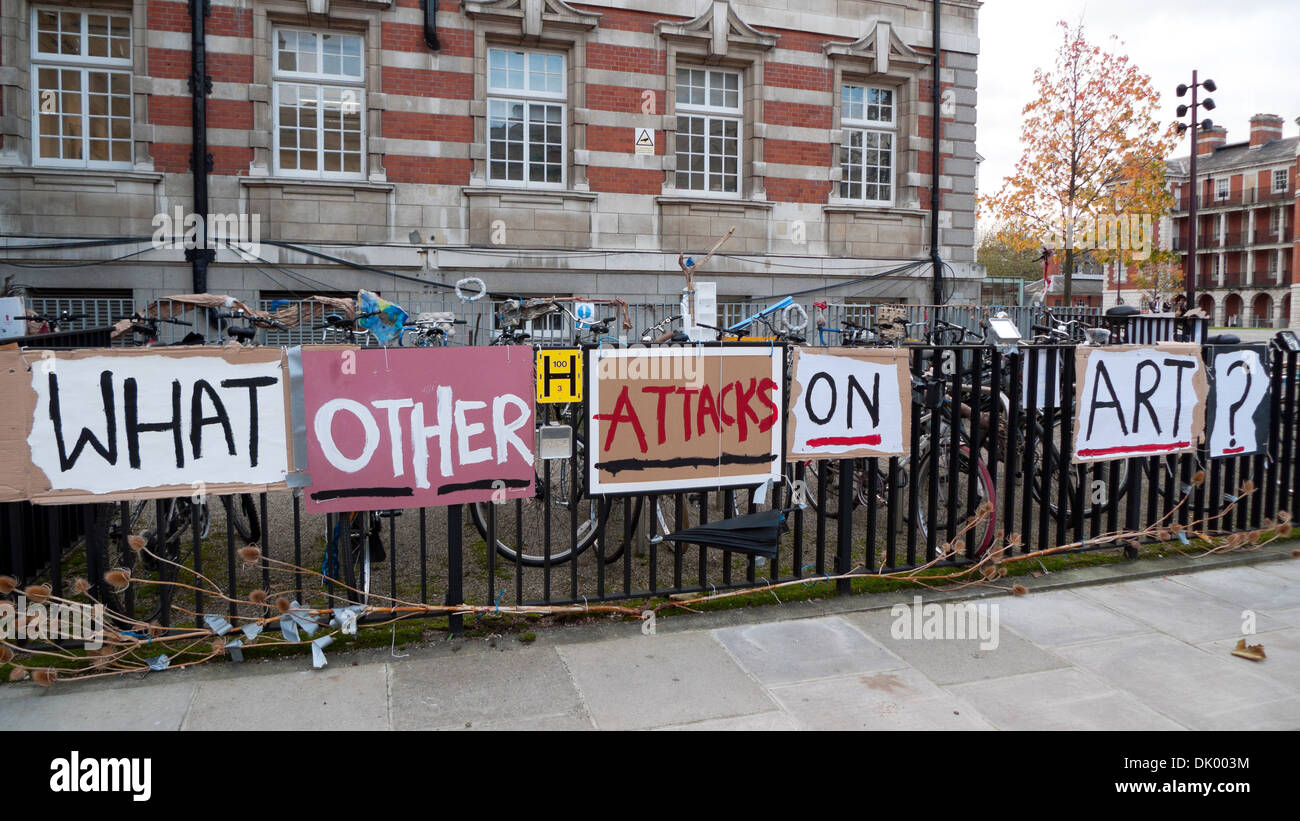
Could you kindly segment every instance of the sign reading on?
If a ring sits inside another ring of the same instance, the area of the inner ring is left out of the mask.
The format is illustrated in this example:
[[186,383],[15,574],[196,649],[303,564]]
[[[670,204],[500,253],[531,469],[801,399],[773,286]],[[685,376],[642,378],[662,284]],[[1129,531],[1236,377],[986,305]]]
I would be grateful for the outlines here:
[[592,350],[587,372],[587,411],[589,492],[595,495],[755,485],[781,478],[782,394],[782,352],[767,345],[753,347]]
[[1210,400],[1208,405],[1209,453],[1211,458],[1226,456],[1267,453],[1270,412],[1269,394],[1270,380],[1266,366],[1266,346],[1214,346],[1206,350],[1210,352]]
[[101,501],[210,492],[259,491],[283,483],[288,463],[285,383],[281,349],[208,349],[168,351],[97,350],[7,353],[2,413],[12,423],[22,424],[30,462],[18,455],[16,430],[2,436],[7,457],[0,469],[0,496],[55,502]]
[[804,459],[855,458],[906,455],[910,432],[911,398],[907,350],[894,348],[829,348],[815,350],[796,349],[793,361],[787,454],[791,458]]
[[1162,343],[1150,346],[1080,347],[1076,353],[1076,405],[1074,462],[1084,462],[1189,452],[1204,432],[1207,389],[1207,379],[1199,345],[1188,343]]
[[583,396],[582,385],[582,372],[583,354],[580,349],[538,349],[536,356],[536,403],[561,403],[580,402]]
[[447,505],[531,496],[535,479],[533,445],[533,350],[525,345],[480,347],[396,349],[306,348],[302,350],[303,387],[309,478],[306,510],[315,513]]

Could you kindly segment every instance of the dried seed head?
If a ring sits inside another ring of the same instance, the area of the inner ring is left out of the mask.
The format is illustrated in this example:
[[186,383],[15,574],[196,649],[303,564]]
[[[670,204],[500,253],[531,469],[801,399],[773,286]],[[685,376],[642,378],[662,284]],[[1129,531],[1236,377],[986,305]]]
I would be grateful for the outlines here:
[[291,603],[284,597],[282,596],[277,598],[275,604],[278,610],[282,613],[288,613],[291,608]]
[[146,539],[142,536],[137,534],[133,534],[128,537],[128,545],[131,550],[135,552],[140,552],[146,547],[147,543]]
[[1277,515],[1279,522],[1284,523],[1290,522],[1292,517],[1290,512],[1287,510],[1279,510]]
[[0,645],[0,665],[7,664],[13,659],[14,655],[12,650],[6,646]]
[[239,557],[247,564],[252,564],[258,561],[261,557],[261,552],[259,547],[250,544],[238,550]]
[[1242,495],[1252,493],[1256,488],[1255,483],[1251,480],[1246,480],[1243,484],[1241,490]]
[[6,575],[0,575],[0,595],[6,595],[13,592],[17,587],[17,581],[14,577]]
[[104,578],[107,583],[114,587],[116,592],[122,592],[130,585],[131,581],[130,571],[124,568],[118,568],[105,574]]
[[1263,531],[1255,530],[1247,533],[1247,538],[1250,544],[1257,545],[1259,544],[1263,536]]
[[26,677],[27,671],[22,666],[16,666],[10,671],[9,678],[9,682],[16,682],[22,680]]
[[1161,528],[1157,532],[1157,538],[1161,541],[1170,541],[1173,537],[1172,532],[1168,529]]
[[1007,545],[1011,547],[1016,547],[1023,544],[1022,536],[1018,533],[1012,533],[1007,540]]
[[1183,532],[1186,530],[1186,526],[1180,523],[1173,523],[1170,528],[1175,535]]
[[1300,558],[1300,549],[1297,549],[1292,551],[1291,556],[1293,558]]
[[976,517],[982,519],[987,517],[993,512],[993,506],[990,502],[985,501],[977,508]]
[[79,577],[73,581],[73,589],[79,594],[88,594],[90,590],[90,583],[84,578]]
[[25,589],[24,594],[28,600],[34,603],[42,603],[46,601],[52,593],[52,588],[48,585],[43,584],[41,585],[30,585]]
[[1030,591],[1024,586],[1019,584],[1015,584],[1012,589],[1013,595],[1017,596],[1021,596],[1025,595]]
[[1292,530],[1292,526],[1288,523],[1284,523],[1279,525],[1275,528],[1275,532],[1281,537],[1285,537],[1289,536]]
[[163,636],[166,631],[161,625],[156,622],[151,622],[149,625],[149,632],[151,637],[156,638]]
[[224,653],[226,645],[223,639],[218,638],[212,642],[211,649],[212,654],[217,655]]
[[1200,486],[1205,482],[1206,475],[1204,470],[1198,470],[1193,476],[1191,481],[1193,486]]
[[57,681],[57,673],[51,668],[33,671],[32,677],[35,682],[46,687],[50,686]]
[[258,605],[265,605],[268,599],[268,595],[266,591],[260,590],[254,590],[249,593],[248,596],[249,601]]

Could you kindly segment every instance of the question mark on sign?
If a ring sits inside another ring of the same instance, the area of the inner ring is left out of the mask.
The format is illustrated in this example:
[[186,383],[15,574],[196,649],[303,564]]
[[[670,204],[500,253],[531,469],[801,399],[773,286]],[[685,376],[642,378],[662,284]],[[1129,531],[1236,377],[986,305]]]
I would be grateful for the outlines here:
[[1235,430],[1235,416],[1238,410],[1245,404],[1250,392],[1253,380],[1251,367],[1244,359],[1240,359],[1229,366],[1226,374],[1230,376],[1235,369],[1242,368],[1246,376],[1245,387],[1240,398],[1229,407],[1229,447],[1236,447]]

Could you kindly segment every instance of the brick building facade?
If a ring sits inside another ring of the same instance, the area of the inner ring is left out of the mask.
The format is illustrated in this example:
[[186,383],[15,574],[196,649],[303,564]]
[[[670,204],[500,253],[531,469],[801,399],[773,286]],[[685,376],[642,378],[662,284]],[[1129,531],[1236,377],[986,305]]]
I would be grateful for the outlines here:
[[[537,295],[617,296],[638,301],[672,301],[681,291],[678,252],[700,254],[733,225],[737,231],[708,268],[721,298],[759,298],[826,284],[828,296],[929,301],[929,268],[862,283],[862,276],[929,256],[932,6],[930,0],[663,0],[565,4],[560,0],[441,0],[436,17],[439,51],[427,44],[420,0],[213,0],[207,23],[210,212],[256,218],[262,244],[253,260],[220,249],[209,273],[209,290],[245,298],[371,289],[416,302],[434,290],[421,283],[481,276],[492,290]],[[161,215],[192,209],[190,8],[183,0],[92,0],[78,3],[5,0],[0,18],[0,260],[33,267],[0,266],[42,293],[113,293],[145,299],[192,289],[183,250],[128,243],[39,251],[30,245],[69,239],[150,238]],[[973,259],[977,10],[976,0],[943,0],[940,248],[958,299],[978,296]],[[404,275],[399,279],[333,262],[320,253]]]
[[[1295,230],[1300,204],[1296,199],[1298,138],[1283,138],[1284,119],[1277,115],[1261,114],[1251,118],[1249,140],[1228,144],[1227,129],[1219,125],[1198,137],[1197,173],[1198,199],[1196,301],[1217,326],[1280,328],[1296,325],[1293,304],[1300,281],[1294,277],[1300,253]],[[1170,216],[1162,220],[1156,230],[1160,247],[1178,252],[1183,272],[1188,268],[1189,243],[1190,157],[1169,160],[1168,179],[1177,202]],[[1129,275],[1117,277],[1117,266],[1108,266],[1104,305],[1111,306],[1129,286]],[[1126,302],[1135,304],[1134,295],[1127,295]]]

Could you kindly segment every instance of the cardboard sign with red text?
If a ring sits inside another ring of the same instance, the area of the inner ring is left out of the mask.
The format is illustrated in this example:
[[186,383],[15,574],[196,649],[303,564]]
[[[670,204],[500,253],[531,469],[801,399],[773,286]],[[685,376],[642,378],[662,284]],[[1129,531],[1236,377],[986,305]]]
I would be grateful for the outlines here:
[[758,346],[590,350],[587,370],[588,456],[589,492],[593,495],[676,491],[689,489],[750,486],[781,478],[784,401],[782,386],[783,350],[766,345]]
[[530,497],[534,486],[534,357],[527,345],[447,348],[372,349],[303,347],[301,354],[309,481],[306,510],[315,513],[435,506]]

